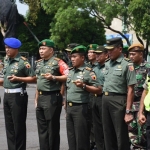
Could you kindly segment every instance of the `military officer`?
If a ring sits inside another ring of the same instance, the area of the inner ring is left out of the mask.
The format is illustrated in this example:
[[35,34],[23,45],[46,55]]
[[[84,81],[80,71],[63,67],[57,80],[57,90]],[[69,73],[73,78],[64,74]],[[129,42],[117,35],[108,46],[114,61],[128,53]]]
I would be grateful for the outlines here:
[[0,83],[2,84],[3,82],[4,92],[4,101],[3,99],[4,107],[4,112],[6,131],[8,147],[9,150],[26,150],[26,123],[27,109],[28,97],[26,89],[26,86],[27,82],[33,82],[37,81],[35,76],[34,71],[31,67],[27,59],[21,56],[18,51],[21,46],[21,41],[15,38],[11,37],[12,38],[8,38],[4,39],[5,48],[7,57],[7,59],[5,59],[3,72],[4,76],[4,80],[2,81],[1,79]]
[[54,43],[51,39],[47,39],[40,41],[38,45],[39,47],[39,52],[41,59],[37,61],[36,66],[37,85],[36,100],[37,105],[36,110],[36,114],[38,129],[39,138],[40,146],[40,150],[59,150],[60,142],[60,137],[59,133],[60,129],[60,115],[62,107],[62,96],[60,92],[62,83],[66,81],[68,72],[68,67],[66,63],[65,63],[60,59],[55,57],[54,54]]
[[[104,150],[104,138],[102,124],[102,93],[101,95],[95,94],[95,98],[93,100],[92,109],[93,121],[94,135],[96,146],[98,150]],[[95,52],[94,52],[96,55],[96,59],[98,63],[98,66],[93,69],[95,72],[98,80],[101,86],[102,87],[103,87],[104,81],[104,75],[105,61],[108,61],[108,53],[106,49],[105,50],[104,46],[98,46]]]
[[[150,63],[149,63],[145,61],[143,56],[144,54],[144,46],[142,44],[138,43],[133,43],[128,49],[129,53],[129,57],[132,62],[133,62],[136,74],[137,83],[134,87],[134,99],[132,107],[132,110],[134,114],[134,118],[132,122],[129,125],[129,133],[131,142],[134,147],[133,149],[137,149],[139,146],[139,148],[144,147],[142,148],[146,147],[146,143],[145,138],[143,138],[145,130],[144,128],[142,129],[138,124],[138,119],[137,115],[139,110],[140,100],[142,95],[143,89],[143,85],[146,79],[148,71],[149,71],[150,67]],[[141,135],[137,134],[140,132],[138,131],[141,131]],[[139,136],[141,136],[141,138],[139,141]]]
[[90,149],[89,130],[89,116],[88,109],[89,95],[90,91],[92,93],[101,94],[101,89],[96,79],[96,76],[92,69],[88,67],[86,67],[85,62],[84,64],[85,60],[86,47],[81,45],[76,47],[71,51],[71,59],[73,66],[74,67],[70,68],[67,80],[67,118],[66,116],[67,124],[67,133],[69,148],[69,150],[80,150],[80,149],[84,150],[88,150]]
[[104,75],[105,79],[103,89],[104,92],[102,100],[102,117],[104,136],[105,142],[105,146],[106,150],[130,150],[128,132],[128,127],[126,123],[129,123],[133,118],[133,116],[131,112],[132,103],[134,95],[134,86],[137,82],[135,76],[135,71],[132,63],[130,63],[128,59],[123,56],[122,53],[123,43],[121,38],[112,38],[114,39],[107,40],[107,46],[105,47],[108,51],[109,56],[110,60],[105,63],[105,68]]
[[91,44],[87,46],[88,56],[88,58],[89,62],[87,66],[93,69],[98,65],[98,64],[96,60],[96,54],[94,53],[98,46],[98,44]]
[[71,52],[74,47],[79,46],[79,44],[75,43],[71,43],[69,44],[68,44],[66,49],[65,50],[67,53],[68,60],[67,65],[70,67],[72,67],[71,58]]
[[[87,66],[93,69],[97,67],[98,65],[97,61],[96,60],[96,54],[94,53],[98,46],[98,44],[91,44],[87,46],[88,56],[88,61],[90,62],[86,63]],[[91,146],[90,150],[94,150],[93,149],[95,145],[94,133],[93,129],[93,125],[92,112],[93,99],[95,98],[95,95],[91,93],[90,95],[89,108],[89,112],[91,112],[91,127],[89,128],[90,132],[90,148]]]

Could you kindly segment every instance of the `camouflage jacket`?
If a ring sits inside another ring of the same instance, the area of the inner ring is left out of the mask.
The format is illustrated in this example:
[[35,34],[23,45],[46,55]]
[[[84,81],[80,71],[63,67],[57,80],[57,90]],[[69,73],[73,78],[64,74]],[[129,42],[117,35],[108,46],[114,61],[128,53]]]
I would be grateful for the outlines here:
[[136,73],[137,84],[134,86],[135,96],[136,97],[141,97],[143,90],[143,85],[145,82],[147,75],[148,72],[150,68],[150,63],[145,61],[143,61],[139,66],[135,65],[134,65]]

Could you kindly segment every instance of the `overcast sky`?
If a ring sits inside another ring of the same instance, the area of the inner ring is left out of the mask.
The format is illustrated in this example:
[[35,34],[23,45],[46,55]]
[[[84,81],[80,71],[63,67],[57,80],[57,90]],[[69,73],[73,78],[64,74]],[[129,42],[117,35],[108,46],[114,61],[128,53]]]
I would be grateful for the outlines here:
[[26,15],[27,9],[28,11],[28,6],[24,4],[19,3],[19,0],[16,0],[17,8],[18,8],[18,12],[23,15]]

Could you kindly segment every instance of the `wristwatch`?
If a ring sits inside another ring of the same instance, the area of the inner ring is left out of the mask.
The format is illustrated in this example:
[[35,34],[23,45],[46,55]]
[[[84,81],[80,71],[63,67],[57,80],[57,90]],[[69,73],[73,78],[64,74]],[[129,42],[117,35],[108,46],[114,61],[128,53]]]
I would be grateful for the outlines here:
[[86,83],[85,85],[84,83],[82,88],[85,90],[86,88]]
[[131,110],[127,109],[126,112],[126,114],[131,114],[133,112]]

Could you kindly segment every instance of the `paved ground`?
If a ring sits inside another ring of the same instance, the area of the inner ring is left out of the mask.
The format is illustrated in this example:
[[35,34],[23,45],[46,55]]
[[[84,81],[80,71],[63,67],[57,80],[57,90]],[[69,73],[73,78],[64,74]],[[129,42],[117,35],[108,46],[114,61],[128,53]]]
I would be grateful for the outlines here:
[[[33,85],[29,85],[27,89],[29,97],[28,107],[27,122],[27,150],[38,150],[39,148],[38,135],[37,130],[37,126],[35,116],[34,100],[35,90],[35,86]],[[0,104],[0,150],[8,150],[7,145],[5,130],[4,119],[3,110],[3,106],[4,105]],[[60,122],[61,126],[60,133],[61,137],[60,150],[68,150],[67,140],[66,129],[65,112],[63,108],[62,111]],[[3,99],[3,89],[4,88],[0,87],[0,94],[2,101]]]

